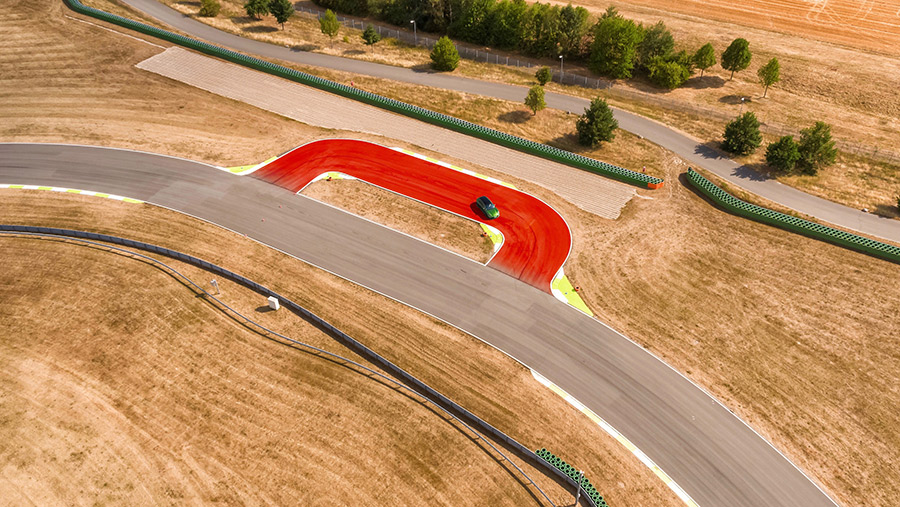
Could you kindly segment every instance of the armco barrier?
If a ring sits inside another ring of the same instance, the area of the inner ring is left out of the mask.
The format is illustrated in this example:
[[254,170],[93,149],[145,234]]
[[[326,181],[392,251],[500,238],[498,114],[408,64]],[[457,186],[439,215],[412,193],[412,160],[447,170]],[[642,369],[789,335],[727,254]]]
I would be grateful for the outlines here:
[[607,503],[587,478],[582,475],[575,467],[573,467],[557,456],[543,448],[535,451],[538,456],[552,466],[554,466],[573,479],[577,484],[580,480],[582,490],[594,503],[598,507],[609,507]]
[[[73,230],[44,227],[0,224],[0,231],[42,234],[79,238],[115,244],[156,253],[194,265],[240,284],[266,297],[273,296],[277,298],[281,305],[306,318],[321,329],[327,332],[364,358],[374,364],[444,409],[458,416],[471,426],[499,441],[522,457],[562,480],[575,490],[577,481],[501,431],[416,378],[404,370],[303,307],[266,287],[251,280],[219,266],[189,255],[163,247],[109,235]],[[603,507],[594,503],[592,498],[586,497],[591,507]]]
[[717,186],[699,173],[689,167],[687,175],[688,181],[705,195],[726,210],[737,215],[795,232],[817,239],[855,250],[900,264],[900,247],[895,246],[799,218],[788,215],[743,201],[733,196]]
[[78,0],[63,0],[66,5],[76,12],[130,29],[251,68],[349,98],[514,149],[596,173],[631,184],[646,188],[659,188],[663,183],[662,179],[639,173],[543,144],[531,141],[436,112],[371,93],[305,73],[201,41],[180,35],[84,5]]

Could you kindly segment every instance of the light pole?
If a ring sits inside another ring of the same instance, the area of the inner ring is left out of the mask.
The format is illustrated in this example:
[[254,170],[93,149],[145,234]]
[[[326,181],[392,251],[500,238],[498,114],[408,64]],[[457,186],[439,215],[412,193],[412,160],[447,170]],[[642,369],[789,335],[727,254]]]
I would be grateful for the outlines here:
[[577,490],[576,494],[574,507],[578,507],[579,501],[580,501],[581,485],[583,481],[584,476],[584,472],[581,470],[579,471],[580,477],[577,484]]
[[410,23],[413,24],[414,30],[414,35],[415,45],[417,45],[417,31],[416,22],[415,20],[411,20]]
[[563,68],[563,61],[564,59],[562,54],[559,55],[560,63],[560,82],[562,82]]
[[741,97],[741,102],[740,106],[739,115],[740,117],[742,114],[742,110],[745,99],[745,97]]

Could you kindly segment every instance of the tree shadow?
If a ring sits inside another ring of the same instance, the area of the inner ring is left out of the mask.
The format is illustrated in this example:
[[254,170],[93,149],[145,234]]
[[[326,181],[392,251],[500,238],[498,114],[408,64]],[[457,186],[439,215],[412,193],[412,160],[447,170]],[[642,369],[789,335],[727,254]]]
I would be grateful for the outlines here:
[[560,149],[569,151],[578,154],[586,152],[591,150],[591,147],[584,146],[579,143],[578,140],[577,134],[573,133],[566,133],[568,134],[563,134],[546,142],[547,145]]
[[308,43],[306,44],[301,44],[295,45],[290,47],[290,50],[294,52],[304,52],[302,51],[310,52],[321,48],[322,47],[316,44]]
[[278,28],[269,26],[255,25],[257,26],[249,26],[241,29],[243,32],[252,33],[273,33],[278,31]]
[[718,101],[721,103],[733,105],[737,105],[741,104],[742,100],[746,104],[752,103],[754,99],[750,96],[744,95],[726,95],[719,98]]
[[423,63],[415,65],[410,69],[414,72],[421,73],[440,73],[440,72],[432,68],[431,64],[427,63]]
[[197,1],[181,1],[176,3],[179,5],[183,5],[186,6],[195,7],[199,9],[201,6],[201,2]]
[[231,18],[232,22],[238,25],[243,25],[253,23],[260,21],[260,20],[247,16],[236,16]]
[[498,120],[508,123],[520,124],[525,122],[533,116],[530,112],[523,110],[514,110],[499,115]]
[[756,163],[752,164],[743,164],[732,171],[732,175],[744,179],[751,181],[765,181],[775,179],[772,169],[763,163]]
[[713,76],[708,75],[701,77],[694,77],[686,81],[683,86],[684,88],[699,89],[721,88],[725,85],[726,81],[722,78],[718,76]]
[[871,213],[880,217],[890,219],[896,219],[900,218],[900,208],[895,205],[881,204],[877,204],[874,209],[870,210]]
[[366,54],[367,52],[363,50],[357,49],[346,49],[348,50],[344,50],[342,54],[351,56],[356,55]]

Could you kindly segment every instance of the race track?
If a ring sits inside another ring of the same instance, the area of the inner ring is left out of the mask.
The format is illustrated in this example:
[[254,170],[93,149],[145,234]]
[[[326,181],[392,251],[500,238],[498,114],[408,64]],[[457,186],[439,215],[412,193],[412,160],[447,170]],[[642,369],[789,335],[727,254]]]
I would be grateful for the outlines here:
[[834,504],[816,486],[758,435],[707,394],[640,347],[600,323],[564,305],[546,293],[497,271],[263,181],[237,177],[203,164],[155,155],[108,149],[54,145],[0,144],[0,182],[57,186],[113,193],[156,203],[213,221],[430,313],[481,338],[537,370],[609,422],[649,456],[703,506],[829,506]]
[[[526,193],[369,142],[343,139],[317,141],[300,146],[255,171],[253,177],[275,184],[293,192],[298,192],[320,175],[332,171],[343,173],[386,189],[476,221],[488,224],[500,230],[505,239],[504,245],[490,262],[490,266],[549,293],[551,282],[567,258],[571,247],[570,231],[563,218],[546,203]],[[488,195],[502,212],[497,219],[487,220],[473,204],[480,195]]]

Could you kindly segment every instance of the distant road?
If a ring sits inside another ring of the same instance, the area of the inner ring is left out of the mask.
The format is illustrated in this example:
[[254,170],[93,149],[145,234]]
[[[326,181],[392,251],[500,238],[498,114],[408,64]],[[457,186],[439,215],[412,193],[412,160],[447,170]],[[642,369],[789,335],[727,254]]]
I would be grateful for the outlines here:
[[[677,154],[694,165],[708,170],[732,183],[766,199],[833,224],[874,236],[900,243],[900,221],[880,217],[819,198],[767,178],[721,155],[687,136],[652,120],[631,113],[616,109],[615,114],[621,128],[651,141]],[[249,54],[376,77],[521,102],[527,93],[527,88],[438,73],[426,72],[328,55],[300,51],[244,38],[224,32],[194,20],[154,0],[122,0],[127,4],[183,32],[212,43]],[[547,93],[546,101],[549,107],[581,114],[589,104],[589,100],[561,94]]]
[[96,191],[131,197],[159,204],[215,222],[430,313],[481,338],[537,370],[612,424],[668,473],[701,507],[798,507],[833,506],[831,500],[768,443],[707,394],[639,346],[600,323],[557,301],[553,296],[488,267],[372,223],[261,180],[235,176],[203,164],[163,156],[110,149],[57,145],[0,144],[0,183],[58,186]]

